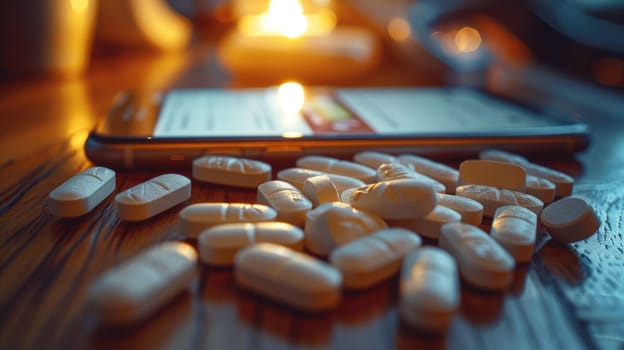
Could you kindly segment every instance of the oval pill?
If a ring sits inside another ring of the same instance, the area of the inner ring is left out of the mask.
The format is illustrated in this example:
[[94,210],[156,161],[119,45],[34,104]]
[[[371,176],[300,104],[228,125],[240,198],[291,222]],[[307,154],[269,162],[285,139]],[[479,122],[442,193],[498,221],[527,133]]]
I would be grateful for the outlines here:
[[505,162],[509,163],[518,164],[529,163],[528,159],[522,156],[512,153],[504,151],[493,149],[489,149],[479,152],[479,158],[485,160],[491,160]]
[[388,163],[394,163],[398,162],[398,158],[394,156],[384,153],[372,151],[363,151],[365,152],[360,152],[354,155],[354,162],[358,163],[368,167],[372,169],[377,169],[380,165]]
[[347,289],[365,289],[391,277],[399,271],[404,256],[421,246],[421,238],[413,232],[405,229],[395,228],[388,228],[376,232],[372,234],[352,241],[335,249],[329,256],[329,262],[341,272],[343,280],[343,287]]
[[181,233],[188,238],[196,238],[204,230],[213,226],[228,223],[274,221],[277,216],[277,212],[273,209],[267,206],[260,204],[236,203],[198,203],[187,206],[179,212],[180,227]]
[[363,165],[356,163],[323,156],[305,156],[298,159],[296,163],[297,167],[304,168],[335,174],[353,177],[358,179],[366,183],[374,182],[376,177],[375,170],[369,168]]
[[339,194],[347,189],[360,187],[365,185],[364,181],[348,176],[341,175],[335,174],[327,174],[336,187]]
[[303,231],[299,228],[291,224],[280,222],[259,222],[257,223],[234,223],[217,225],[203,231],[198,235],[198,247],[200,259],[203,263],[210,265],[225,266],[233,266],[235,254],[241,249],[250,245],[263,242],[281,245],[299,251],[303,250]]
[[491,228],[491,235],[502,247],[506,249],[517,262],[525,262],[530,261],[533,251],[536,237],[537,223],[537,215],[533,212],[523,207],[511,205],[498,208],[495,213]]
[[235,278],[238,285],[292,307],[306,311],[322,311],[336,307],[341,300],[341,274],[330,265],[307,255],[282,246],[268,243],[259,243],[241,250],[235,257]]
[[515,164],[496,161],[484,160],[467,160],[460,163],[459,174],[459,185],[473,184],[474,185],[482,185],[522,192],[526,189],[526,173],[523,168]]
[[130,260],[112,269],[96,280],[89,290],[88,298],[95,311],[98,321],[103,324],[120,326],[133,324],[145,319],[190,285],[196,274],[196,264],[197,256],[194,249],[190,245],[179,242],[167,242],[146,250]]
[[526,184],[526,193],[527,193],[541,200],[544,204],[551,203],[555,199],[556,189],[556,185],[549,180],[531,175],[527,175]]
[[466,197],[480,202],[484,206],[483,213],[485,216],[492,217],[496,209],[501,206],[508,205],[518,205],[526,208],[539,215],[543,207],[543,202],[535,197],[525,193],[497,188],[489,186],[477,185],[464,185],[458,187],[456,190],[456,196]]
[[252,188],[257,187],[258,185],[271,179],[271,165],[260,161],[248,159],[217,155],[210,155],[198,158],[193,161],[192,170],[192,175],[194,179],[204,182],[225,185]]
[[309,169],[299,168],[290,168],[279,171],[277,174],[277,179],[283,181],[287,182],[291,184],[301,191],[303,191],[303,186],[306,179],[312,177],[327,174],[324,172]]
[[175,174],[164,174],[137,185],[116,195],[115,200],[115,206],[118,216],[123,219],[129,221],[140,221],[145,220],[175,206],[176,205],[189,199],[191,195],[191,181],[187,178],[181,175]]
[[600,222],[593,209],[583,198],[577,197],[566,197],[550,204],[542,211],[540,220],[554,240],[564,243],[569,243],[579,241],[587,238],[594,234],[600,227]]
[[455,261],[453,257],[443,250],[435,247],[428,246],[416,250],[405,258],[401,271],[399,311],[402,319],[408,324],[414,328],[431,331],[444,331],[451,325],[453,317],[460,304],[460,297],[459,278]]
[[443,184],[446,189],[445,193],[454,193],[457,186],[458,186],[459,174],[458,170],[444,164],[433,161],[423,157],[407,154],[403,154],[398,157],[400,162],[410,167],[419,173],[432,178]]
[[470,198],[447,194],[442,194],[438,193],[438,204],[456,211],[461,215],[461,222],[462,222],[477,226],[481,225],[483,214],[483,205],[477,201]]
[[446,191],[446,187],[441,183],[434,179],[425,175],[421,174],[402,164],[398,163],[387,163],[379,166],[376,171],[377,173],[377,181],[379,182],[403,179],[412,179],[422,181],[430,184],[436,193],[443,193]]
[[305,180],[302,193],[312,202],[314,208],[318,206],[318,205],[331,202],[340,201],[340,195],[336,186],[329,176],[325,175],[319,175]]
[[257,199],[258,203],[267,205],[273,208],[277,211],[277,220],[287,222],[297,226],[303,226],[306,219],[306,214],[313,206],[311,201],[302,194],[299,190],[289,183],[279,180],[274,180],[263,183],[257,188]]
[[326,256],[334,249],[351,241],[387,227],[386,223],[379,217],[374,214],[358,210],[345,203],[339,202],[326,203],[308,212],[304,230],[305,236],[304,240],[306,248],[313,253],[320,256]]
[[437,203],[437,197],[431,185],[425,182],[411,179],[403,179],[399,180],[385,181],[363,186],[358,188],[345,191],[345,202],[349,203],[353,207],[357,209],[373,213],[385,219],[415,219],[423,217],[433,210]]
[[503,290],[510,286],[513,279],[514,260],[510,254],[504,249],[490,236],[478,227],[462,223],[452,223],[442,226],[439,242],[440,247],[444,249],[456,258],[461,276],[470,283],[481,288],[495,290]]
[[92,210],[114,191],[116,183],[114,170],[103,167],[91,167],[75,175],[56,188],[49,194],[48,203],[48,208],[51,214],[60,217],[77,217],[86,214]]
[[438,204],[432,211],[422,218],[414,219],[387,220],[387,223],[392,227],[402,227],[413,231],[423,236],[436,239],[440,236],[441,228],[444,224],[461,221],[461,215],[456,211]]

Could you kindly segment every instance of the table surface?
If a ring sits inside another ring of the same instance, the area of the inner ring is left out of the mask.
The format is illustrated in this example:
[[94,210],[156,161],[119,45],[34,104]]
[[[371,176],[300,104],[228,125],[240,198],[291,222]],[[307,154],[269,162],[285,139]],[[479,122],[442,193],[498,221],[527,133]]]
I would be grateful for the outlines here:
[[[344,293],[343,301],[335,311],[318,314],[303,314],[237,288],[231,270],[199,266],[200,275],[193,287],[144,323],[127,330],[99,329],[84,299],[89,286],[101,273],[159,242],[184,239],[177,230],[177,213],[186,204],[207,201],[255,201],[256,191],[193,182],[191,200],[148,221],[137,223],[121,222],[114,213],[111,196],[89,214],[77,219],[55,219],[46,208],[48,192],[76,173],[92,165],[85,157],[82,147],[88,132],[106,111],[115,93],[132,88],[150,92],[168,87],[231,86],[278,84],[278,79],[245,81],[233,78],[218,67],[213,46],[199,44],[189,51],[169,54],[137,53],[100,54],[93,62],[87,74],[78,80],[32,79],[0,83],[0,175],[0,348],[227,348],[231,349],[342,348],[373,349],[391,348],[442,347],[468,349],[533,348],[537,349],[620,348],[624,341],[624,240],[622,234],[622,215],[624,208],[624,116],[606,113],[581,117],[592,129],[592,144],[573,159],[546,158],[535,161],[569,173],[576,178],[575,194],[589,200],[603,224],[597,233],[584,241],[568,245],[555,244],[541,231],[532,262],[516,267],[513,285],[503,293],[485,292],[462,283],[460,309],[448,334],[430,334],[413,331],[399,320],[397,311],[398,277],[360,293]],[[408,68],[386,56],[381,67],[369,75],[347,82],[328,82],[337,85],[417,85],[436,83],[408,73]],[[117,188],[119,192],[162,172],[117,172]],[[189,176],[189,169],[180,169],[180,173]]]

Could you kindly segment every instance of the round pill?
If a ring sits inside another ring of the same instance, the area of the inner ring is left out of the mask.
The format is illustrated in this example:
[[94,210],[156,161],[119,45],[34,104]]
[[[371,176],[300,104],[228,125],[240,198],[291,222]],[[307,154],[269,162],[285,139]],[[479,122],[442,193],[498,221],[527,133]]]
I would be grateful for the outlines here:
[[584,199],[577,197],[568,197],[556,201],[547,206],[542,212],[540,218],[542,223],[546,228],[554,240],[564,243],[576,242],[587,238],[596,232],[600,226],[600,222],[593,209]]

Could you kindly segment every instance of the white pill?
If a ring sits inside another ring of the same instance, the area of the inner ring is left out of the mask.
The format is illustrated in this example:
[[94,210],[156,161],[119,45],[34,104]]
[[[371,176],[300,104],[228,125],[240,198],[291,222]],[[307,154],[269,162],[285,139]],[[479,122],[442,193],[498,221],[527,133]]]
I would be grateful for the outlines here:
[[444,185],[446,189],[446,193],[453,193],[458,184],[459,174],[458,170],[441,163],[435,162],[419,156],[405,154],[399,156],[400,162],[412,168],[417,172],[430,177],[438,181]]
[[258,186],[257,195],[257,199],[258,203],[270,206],[277,211],[277,220],[287,222],[297,226],[303,226],[305,222],[307,213],[313,206],[311,201],[307,198],[294,186],[286,182],[279,180],[272,180],[264,183]]
[[399,310],[401,317],[406,323],[415,328],[430,331],[443,331],[449,328],[455,313],[459,306],[460,298],[459,278],[455,259],[442,249],[428,246],[417,250],[405,258],[401,273]]
[[256,186],[271,179],[271,166],[263,162],[255,160],[225,156],[217,155],[211,155],[198,158],[193,161],[192,172],[193,178],[200,181],[216,184],[252,188],[258,187]]
[[544,178],[538,177],[531,175],[527,175],[526,184],[526,193],[527,193],[539,199],[546,204],[551,202],[555,199],[556,189],[556,185],[552,182]]
[[429,183],[410,179],[399,180],[385,181],[363,186],[355,189],[350,189],[343,192],[345,194],[344,201],[357,209],[373,213],[385,219],[415,219],[423,217],[433,210],[437,203],[437,197]]
[[179,214],[181,233],[188,238],[196,238],[204,230],[214,226],[227,223],[256,222],[272,221],[276,219],[277,213],[273,208],[260,204],[236,203],[196,203],[188,206],[181,210]]
[[357,239],[335,249],[329,256],[330,263],[342,273],[343,287],[347,289],[364,289],[390,278],[399,271],[404,256],[421,246],[421,238],[412,231],[398,228],[388,228],[376,232],[368,236]]
[[358,210],[345,203],[337,202],[323,204],[316,208],[308,212],[304,230],[305,234],[305,246],[311,252],[320,256],[326,256],[334,249],[351,241],[387,227],[386,223],[379,217],[374,214]]
[[537,215],[533,212],[523,207],[512,205],[500,207],[496,210],[490,231],[492,236],[502,247],[506,249],[517,262],[525,262],[530,261],[533,251],[536,237],[537,223]]
[[330,265],[307,255],[282,246],[268,243],[259,243],[241,250],[235,257],[235,279],[239,285],[289,306],[306,311],[320,311],[334,308],[339,304],[341,297],[341,274]]
[[540,218],[542,223],[546,228],[553,240],[565,243],[569,243],[579,241],[587,238],[594,234],[600,227],[600,222],[593,209],[584,199],[577,197],[567,197],[556,201],[547,206],[542,212]]
[[312,203],[314,207],[316,207],[321,204],[332,202],[340,201],[340,195],[336,186],[329,176],[325,175],[321,175],[309,178],[304,182],[303,193]]
[[438,204],[432,211],[422,218],[416,219],[386,220],[391,227],[401,227],[406,228],[426,237],[437,239],[440,235],[440,231],[442,226],[448,223],[459,222],[461,221],[461,215],[456,211]]
[[488,159],[512,163],[520,166],[524,168],[527,174],[547,179],[556,185],[556,196],[562,197],[570,195],[573,189],[574,179],[568,175],[550,168],[542,166],[529,162],[526,158],[507,152],[495,150],[489,150],[481,152],[480,157],[482,159]]
[[526,171],[521,167],[514,164],[496,161],[484,160],[467,160],[460,163],[459,174],[459,185],[465,185],[469,184],[490,186],[502,189],[506,189],[515,191],[524,192],[526,184]]
[[283,181],[287,182],[291,184],[301,191],[303,191],[303,186],[306,179],[312,177],[327,174],[324,172],[309,169],[299,168],[290,168],[279,171],[277,174],[277,179]]
[[457,212],[461,215],[461,222],[462,222],[477,226],[481,225],[483,214],[483,205],[477,201],[470,198],[447,194],[438,194],[438,204],[451,209]]
[[92,167],[81,172],[75,175],[56,188],[49,194],[48,203],[48,209],[54,215],[60,217],[76,217],[81,216],[91,211],[115,190],[115,171],[104,167]]
[[293,249],[303,251],[303,231],[299,228],[290,224],[281,222],[259,222],[257,223],[233,223],[214,226],[206,230],[202,231],[198,237],[198,248],[201,262],[209,265],[226,266],[233,266],[235,254],[240,250],[255,243],[259,243],[263,242],[281,245]]
[[515,264],[513,257],[490,236],[478,227],[462,223],[451,223],[443,226],[439,242],[440,247],[444,249],[454,256],[459,267],[460,273],[465,280],[474,285],[481,288],[495,290],[504,290],[512,283]]
[[387,163],[379,166],[376,171],[377,173],[377,182],[404,179],[412,179],[422,181],[430,184],[436,193],[444,193],[446,189],[445,185],[432,178],[417,172],[407,166],[400,163]]
[[103,324],[121,326],[133,324],[145,319],[189,286],[196,275],[196,266],[197,256],[194,249],[190,245],[179,242],[167,242],[144,251],[130,260],[112,269],[96,280],[89,290],[88,298],[95,311],[98,321]]
[[483,212],[484,216],[491,217],[493,216],[496,209],[501,206],[508,205],[518,205],[526,208],[539,215],[543,207],[543,202],[537,198],[531,195],[525,193],[495,188],[495,187],[479,185],[465,185],[457,187],[456,191],[456,195],[473,199],[481,203],[484,208]]
[[123,219],[129,221],[140,221],[145,220],[175,206],[176,205],[189,199],[191,195],[191,181],[187,178],[181,175],[175,174],[165,174],[149,180],[124,191],[116,195],[115,200],[115,206],[118,216]]
[[366,183],[374,182],[376,175],[374,170],[363,165],[356,163],[323,156],[305,156],[298,159],[296,163],[297,167],[315,170],[335,174],[353,177],[358,179]]
[[368,167],[372,169],[377,169],[380,165],[388,163],[394,163],[398,162],[398,158],[394,156],[385,153],[370,151],[364,151],[354,155],[354,162],[358,163]]
[[326,174],[332,181],[337,189],[338,193],[341,193],[347,189],[360,187],[366,184],[362,181],[352,177],[334,174]]

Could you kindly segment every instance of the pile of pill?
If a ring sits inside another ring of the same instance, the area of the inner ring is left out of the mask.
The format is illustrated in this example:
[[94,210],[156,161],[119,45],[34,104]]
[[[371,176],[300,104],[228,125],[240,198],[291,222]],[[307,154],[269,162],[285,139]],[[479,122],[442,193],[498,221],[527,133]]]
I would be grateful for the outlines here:
[[[340,303],[342,290],[363,290],[388,279],[400,272],[400,315],[406,323],[418,329],[440,331],[448,328],[460,303],[460,277],[467,283],[486,290],[503,291],[511,285],[516,264],[528,262],[532,258],[538,224],[542,224],[554,240],[567,243],[585,239],[597,231],[600,225],[592,207],[582,198],[571,196],[574,179],[565,174],[534,164],[520,156],[497,150],[485,150],[478,159],[465,160],[458,169],[414,155],[392,155],[375,152],[363,152],[355,155],[353,162],[321,156],[304,156],[296,161],[297,167],[281,170],[273,180],[271,166],[260,161],[215,155],[198,158],[193,162],[192,175],[196,181],[257,189],[257,203],[199,203],[188,205],[179,212],[179,231],[189,239],[196,241],[196,249],[187,243],[171,242],[155,246],[109,271],[93,283],[88,296],[101,323],[112,325],[127,325],[143,320],[188,286],[195,277],[197,260],[208,266],[233,266],[237,285],[297,309],[308,311],[321,311],[334,308]],[[119,219],[129,221],[143,221],[187,201],[191,194],[191,180],[179,174],[165,174],[118,193],[113,201]],[[60,217],[78,217],[90,212],[115,190],[115,172],[102,167],[94,167],[79,173],[49,193],[49,210]],[[480,228],[484,216],[493,219],[489,233]],[[437,241],[440,247],[424,246],[421,237]]]

